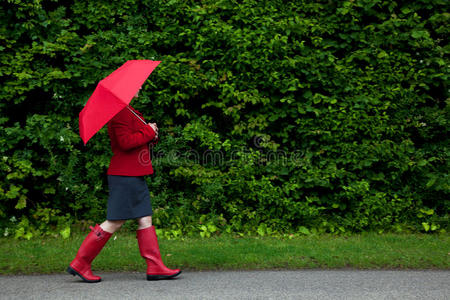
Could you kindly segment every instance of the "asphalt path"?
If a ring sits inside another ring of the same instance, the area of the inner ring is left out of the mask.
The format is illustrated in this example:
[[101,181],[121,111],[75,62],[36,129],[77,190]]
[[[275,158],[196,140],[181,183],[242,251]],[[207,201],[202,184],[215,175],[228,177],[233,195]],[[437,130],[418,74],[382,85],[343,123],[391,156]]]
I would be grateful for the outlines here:
[[82,282],[79,278],[66,274],[18,276],[0,276],[0,299],[7,299],[360,299],[450,299],[450,271],[441,270],[409,271],[395,271],[383,270],[379,271],[345,270],[301,270],[297,271],[223,271],[183,272],[177,279],[156,281],[146,281],[144,273],[107,273],[95,272],[102,277],[102,282],[90,284]]

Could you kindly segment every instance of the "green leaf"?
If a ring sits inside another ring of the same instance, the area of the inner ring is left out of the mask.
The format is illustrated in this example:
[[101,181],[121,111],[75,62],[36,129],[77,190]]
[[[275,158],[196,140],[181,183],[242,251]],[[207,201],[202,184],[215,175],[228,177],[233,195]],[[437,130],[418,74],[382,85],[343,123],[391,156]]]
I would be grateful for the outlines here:
[[207,227],[208,231],[212,233],[217,231],[217,227],[216,226],[212,224],[208,224]]
[[16,198],[21,194],[19,193],[20,189],[22,188],[14,185],[11,185],[10,188],[10,190],[5,194],[7,198],[12,199]]
[[400,9],[402,13],[407,14],[413,11],[409,8],[407,7],[403,7]]
[[430,229],[430,225],[428,223],[422,222],[422,225],[425,231],[428,232]]
[[421,167],[425,166],[426,164],[427,166],[427,161],[423,159],[419,161],[418,161],[417,165]]
[[33,237],[33,233],[31,232],[27,232],[23,237],[28,240],[29,240]]
[[70,237],[71,230],[69,225],[68,227],[67,225],[67,227],[60,231],[60,233],[64,240],[65,239],[66,239]]
[[431,188],[429,187],[433,186],[437,179],[437,177],[432,177],[426,184],[426,188]]
[[386,57],[389,55],[384,51],[380,51],[382,52],[378,53],[377,57],[380,58]]
[[308,235],[310,235],[310,231],[305,227],[304,226],[300,226],[298,231],[303,234]]
[[416,31],[412,31],[411,36],[416,39],[423,38],[428,38],[429,36],[429,35],[428,31],[424,30],[414,30]]
[[420,212],[424,213],[428,215],[432,215],[434,214],[434,210],[432,209],[420,209]]
[[15,207],[17,209],[21,209],[25,208],[27,203],[26,201],[26,197],[25,195],[21,195],[19,198],[19,199]]
[[45,188],[44,193],[45,194],[55,194],[56,191],[55,188],[51,187],[47,188]]
[[265,224],[260,224],[257,229],[257,231],[258,235],[263,236],[265,235],[265,228],[266,228]]

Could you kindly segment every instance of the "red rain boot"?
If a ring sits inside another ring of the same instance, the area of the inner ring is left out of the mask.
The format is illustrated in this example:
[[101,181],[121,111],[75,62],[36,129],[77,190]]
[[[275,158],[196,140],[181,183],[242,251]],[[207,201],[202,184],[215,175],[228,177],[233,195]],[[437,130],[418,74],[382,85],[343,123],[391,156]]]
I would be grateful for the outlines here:
[[141,256],[146,259],[147,267],[147,280],[152,280],[167,279],[172,278],[180,274],[182,270],[176,269],[173,270],[166,267],[162,261],[157,240],[157,238],[154,226],[150,226],[150,227],[138,230],[137,231],[137,237]]
[[91,231],[84,240],[80,247],[74,260],[70,264],[67,271],[74,276],[77,275],[81,277],[85,282],[92,283],[99,282],[101,281],[101,277],[93,275],[91,269],[91,263],[100,252],[106,243],[112,235],[112,233],[107,232],[102,229],[97,223],[94,229],[91,225],[90,227]]

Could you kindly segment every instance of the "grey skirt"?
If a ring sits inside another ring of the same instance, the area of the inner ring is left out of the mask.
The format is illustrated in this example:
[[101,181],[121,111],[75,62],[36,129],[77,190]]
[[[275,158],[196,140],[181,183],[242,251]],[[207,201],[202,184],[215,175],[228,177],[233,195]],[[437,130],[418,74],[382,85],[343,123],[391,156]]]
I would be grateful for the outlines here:
[[118,220],[133,219],[152,215],[152,209],[149,191],[144,176],[130,176],[108,175],[108,180],[109,194],[107,206],[107,220]]

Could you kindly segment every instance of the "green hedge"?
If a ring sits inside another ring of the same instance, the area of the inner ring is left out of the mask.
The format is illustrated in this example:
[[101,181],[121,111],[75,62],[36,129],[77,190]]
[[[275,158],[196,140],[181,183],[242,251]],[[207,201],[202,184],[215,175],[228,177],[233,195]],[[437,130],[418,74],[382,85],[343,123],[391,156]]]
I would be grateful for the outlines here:
[[449,225],[449,125],[449,80],[448,7],[446,0],[398,1],[366,0],[334,1],[116,1],[10,1],[2,1],[0,13],[1,86],[0,91],[0,228],[3,233],[27,238],[41,234],[69,234],[68,225],[73,221],[100,222],[106,217],[107,184],[106,172],[112,152],[105,127],[84,146],[78,134],[78,115],[99,81],[129,59],[150,59],[163,61],[144,84],[141,96],[131,104],[160,127],[161,141],[154,153],[155,176],[147,177],[154,208],[154,223],[174,236],[199,233],[205,236],[221,232],[294,233],[382,231],[445,231]]

